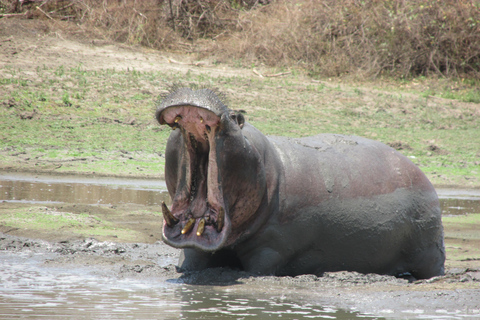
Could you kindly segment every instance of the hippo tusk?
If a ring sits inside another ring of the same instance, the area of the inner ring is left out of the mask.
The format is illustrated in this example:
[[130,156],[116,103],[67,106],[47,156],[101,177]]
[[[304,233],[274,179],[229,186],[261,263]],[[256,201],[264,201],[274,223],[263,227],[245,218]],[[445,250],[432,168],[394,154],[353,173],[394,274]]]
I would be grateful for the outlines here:
[[168,208],[164,201],[163,200],[161,204],[162,208],[163,217],[169,227],[173,227],[175,225],[180,221],[175,217],[173,215]]
[[203,218],[201,218],[198,225],[197,232],[196,231],[197,236],[201,236],[203,234],[205,225],[205,219]]
[[181,116],[177,116],[174,121],[176,123],[177,123],[183,118]]
[[187,222],[184,228],[182,229],[181,234],[185,234],[191,231],[194,225],[196,220],[194,219],[196,218],[190,218]]
[[222,228],[223,229],[225,217],[225,211],[223,207],[220,207],[220,209],[217,217],[216,226],[217,232],[221,232]]
[[204,121],[203,117],[200,117],[200,123],[203,123]]

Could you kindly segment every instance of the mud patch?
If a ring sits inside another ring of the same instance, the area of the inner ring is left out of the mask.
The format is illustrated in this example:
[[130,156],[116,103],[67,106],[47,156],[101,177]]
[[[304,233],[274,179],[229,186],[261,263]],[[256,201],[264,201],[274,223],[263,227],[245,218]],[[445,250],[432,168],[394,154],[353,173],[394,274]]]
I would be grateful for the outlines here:
[[[14,268],[9,259],[25,259],[15,265],[37,263],[36,272],[49,274],[52,279],[47,281],[44,275],[38,278],[37,285],[53,292],[61,285],[66,300],[84,308],[83,300],[74,294],[79,290],[97,299],[90,299],[91,307],[100,308],[95,312],[87,308],[92,316],[114,315],[123,304],[125,311],[140,310],[146,315],[158,314],[159,310],[172,313],[172,317],[176,318],[187,313],[191,316],[237,316],[281,315],[285,319],[308,319],[314,317],[325,317],[341,319],[368,318],[417,318],[448,315],[456,318],[480,316],[477,299],[480,292],[480,269],[454,269],[444,277],[410,283],[406,280],[388,276],[350,272],[327,273],[320,277],[309,275],[290,277],[257,276],[241,271],[224,268],[208,269],[202,272],[178,273],[175,267],[179,251],[158,242],[153,244],[131,243],[119,243],[89,239],[54,242],[2,235],[0,239],[0,259],[4,260],[6,267]],[[37,298],[37,303],[25,309],[38,314],[50,310],[47,303],[41,299],[53,299],[35,291],[30,298]],[[55,301],[55,311],[72,316],[73,309],[65,309],[63,301]],[[20,272],[21,282],[36,280]],[[135,300],[139,295],[146,304]],[[105,296],[109,297],[110,304],[106,305]],[[6,299],[4,294],[0,299],[0,304]],[[14,297],[15,293],[9,292],[9,298]],[[6,268],[4,274],[12,271]]]

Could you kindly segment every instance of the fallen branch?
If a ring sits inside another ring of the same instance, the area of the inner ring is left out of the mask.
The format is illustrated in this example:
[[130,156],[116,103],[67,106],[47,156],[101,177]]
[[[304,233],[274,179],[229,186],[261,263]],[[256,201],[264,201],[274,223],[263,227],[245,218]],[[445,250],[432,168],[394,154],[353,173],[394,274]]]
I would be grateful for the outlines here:
[[258,75],[259,77],[263,78],[264,76],[254,68],[253,70],[252,70],[254,74]]
[[169,63],[171,63],[183,65],[188,65],[201,66],[206,64],[205,62],[201,62],[201,61],[189,63],[184,62],[180,62],[170,58],[166,58]]
[[64,162],[81,161],[89,160],[86,158],[72,158],[72,159],[56,160],[42,160],[44,161],[56,163],[59,162]]
[[38,6],[37,5],[36,9],[43,13],[45,16],[51,20],[52,20],[54,19],[43,10]]
[[262,78],[265,77],[278,77],[290,74],[292,73],[289,71],[287,72],[283,72],[275,74],[262,74],[254,68],[252,69],[253,73]]
[[28,13],[26,12],[24,13],[16,13],[4,14],[0,14],[0,17],[6,17],[4,18],[13,17],[20,16],[24,16]]
[[268,77],[277,77],[287,75],[292,73],[290,72],[281,72],[283,73],[271,74],[266,74],[263,76]]

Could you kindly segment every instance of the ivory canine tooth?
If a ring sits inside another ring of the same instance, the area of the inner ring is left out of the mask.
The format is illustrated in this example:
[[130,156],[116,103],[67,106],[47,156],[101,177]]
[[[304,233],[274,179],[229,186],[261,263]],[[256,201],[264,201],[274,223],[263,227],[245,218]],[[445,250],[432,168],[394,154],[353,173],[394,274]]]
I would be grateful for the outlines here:
[[216,226],[217,231],[219,232],[223,229],[225,216],[225,212],[223,207],[220,207],[220,209],[217,217]]
[[172,227],[178,223],[180,221],[175,217],[173,215],[168,208],[164,201],[162,201],[161,205],[162,209],[163,217],[166,222],[167,226]]
[[201,218],[198,225],[197,232],[196,231],[197,236],[201,236],[203,234],[205,226],[205,219],[203,218]]
[[204,120],[201,116],[200,118],[200,123],[203,123],[204,121]]
[[190,232],[192,229],[195,223],[195,218],[190,218],[187,222],[183,229],[182,228],[181,234],[185,234]]
[[181,116],[177,116],[175,119],[175,123],[177,123],[183,118]]

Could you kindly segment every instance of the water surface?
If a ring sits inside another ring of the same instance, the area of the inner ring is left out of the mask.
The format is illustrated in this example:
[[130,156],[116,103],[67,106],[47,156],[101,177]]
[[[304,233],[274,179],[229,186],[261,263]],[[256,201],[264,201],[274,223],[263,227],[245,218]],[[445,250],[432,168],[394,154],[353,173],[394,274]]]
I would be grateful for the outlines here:
[[[338,309],[332,306],[318,305],[288,299],[288,287],[285,294],[268,296],[257,293],[239,294],[227,287],[209,286],[194,286],[172,281],[108,277],[95,274],[91,268],[55,268],[44,266],[45,254],[0,252],[0,319],[153,319],[335,319],[380,318],[370,315]],[[156,180],[120,179],[112,178],[56,177],[40,175],[2,174],[0,178],[0,201],[15,202],[49,203],[62,202],[88,204],[111,205],[132,203],[157,207],[162,201],[170,202],[164,181]],[[444,215],[480,213],[480,190],[437,189]]]
[[[61,202],[89,204],[111,205],[132,203],[150,206],[159,206],[162,200],[169,204],[171,200],[166,189],[166,185],[163,180],[112,178],[95,178],[71,176],[57,176],[22,174],[0,174],[0,201],[11,201],[45,203]],[[476,213],[480,213],[480,190],[444,189],[439,188],[437,192],[439,196],[442,208],[442,215],[458,215]]]

